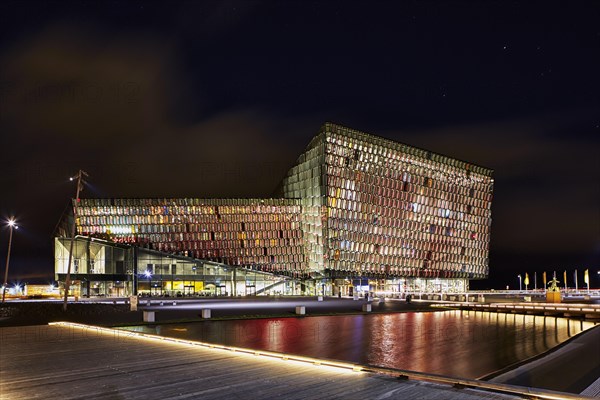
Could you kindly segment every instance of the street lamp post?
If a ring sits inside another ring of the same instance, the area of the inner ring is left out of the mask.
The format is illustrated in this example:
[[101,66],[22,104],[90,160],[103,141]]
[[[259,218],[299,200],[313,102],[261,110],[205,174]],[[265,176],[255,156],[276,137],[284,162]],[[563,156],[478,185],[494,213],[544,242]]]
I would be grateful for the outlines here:
[[519,281],[519,291],[522,291],[522,278],[521,274],[518,275]]
[[4,282],[2,289],[2,303],[6,302],[5,301],[5,297],[7,289],[8,281],[8,275],[10,256],[12,243],[13,229],[18,229],[18,227],[15,223],[14,219],[11,218],[8,222],[9,230],[9,242],[6,263]]
[[148,270],[146,270],[144,273],[145,277],[148,278],[149,296],[150,298],[152,295],[151,283],[152,273]]
[[79,170],[77,176],[69,178],[72,181],[77,179],[77,188],[76,193],[75,202],[73,206],[73,211],[74,217],[71,234],[71,239],[70,246],[67,269],[67,273],[65,281],[65,288],[64,295],[63,310],[66,311],[67,310],[68,294],[71,282],[70,279],[70,274],[73,255],[73,249],[76,230],[77,220],[77,209],[79,200],[79,196],[80,192],[83,188],[83,182],[84,184],[83,176],[89,177],[88,175],[84,170]]

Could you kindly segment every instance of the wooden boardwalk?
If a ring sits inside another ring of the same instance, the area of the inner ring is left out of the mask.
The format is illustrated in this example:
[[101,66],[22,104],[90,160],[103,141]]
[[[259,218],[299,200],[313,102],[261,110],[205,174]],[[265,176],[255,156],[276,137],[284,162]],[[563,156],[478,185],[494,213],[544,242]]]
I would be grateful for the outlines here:
[[389,376],[292,361],[286,361],[236,352],[192,346],[188,344],[131,337],[126,332],[112,333],[66,326],[38,326],[0,328],[0,399],[7,399],[207,399],[355,399],[359,400],[390,399],[508,399],[521,398],[516,396],[415,380],[399,380]]

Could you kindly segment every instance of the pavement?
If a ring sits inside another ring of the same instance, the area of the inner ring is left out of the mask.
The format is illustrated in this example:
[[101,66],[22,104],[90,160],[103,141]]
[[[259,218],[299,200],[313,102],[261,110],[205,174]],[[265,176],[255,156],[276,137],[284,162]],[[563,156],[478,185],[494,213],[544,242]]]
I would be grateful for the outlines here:
[[[18,326],[47,324],[48,322],[67,321],[99,325],[133,325],[143,322],[143,311],[154,311],[156,323],[187,320],[199,320],[202,309],[210,308],[212,318],[242,318],[295,316],[295,306],[306,306],[306,315],[351,314],[362,314],[362,307],[367,301],[363,298],[358,299],[325,297],[323,301],[318,301],[316,297],[290,297],[260,296],[262,297],[188,299],[182,298],[140,298],[138,311],[129,311],[129,305],[125,304],[125,299],[113,300],[87,299],[69,303],[67,311],[63,313],[61,301],[18,301],[8,302],[0,308],[0,326]],[[438,311],[432,309],[429,302],[414,300],[408,305],[404,300],[386,299],[386,301],[371,301],[373,312]]]
[[532,387],[574,393],[582,393],[586,395],[600,397],[600,387],[597,383],[600,378],[600,324],[578,335],[541,356],[508,371],[489,379],[490,382],[501,383],[528,387]]
[[[334,314],[362,313],[362,306],[368,302],[363,298],[356,300],[349,298],[339,298],[325,297],[321,302],[315,297],[285,297],[266,298],[264,297],[235,299],[180,300],[176,299],[162,300],[153,300],[149,307],[143,299],[140,304],[142,309],[156,312],[158,322],[162,313],[167,314],[169,319],[188,318],[198,318],[201,309],[211,309],[212,317],[258,316],[276,316],[295,315],[295,306],[305,306],[307,315]],[[407,304],[404,300],[392,299],[368,301],[372,306],[372,312],[397,312],[420,311],[435,311],[430,307],[431,303],[423,301],[413,301]]]

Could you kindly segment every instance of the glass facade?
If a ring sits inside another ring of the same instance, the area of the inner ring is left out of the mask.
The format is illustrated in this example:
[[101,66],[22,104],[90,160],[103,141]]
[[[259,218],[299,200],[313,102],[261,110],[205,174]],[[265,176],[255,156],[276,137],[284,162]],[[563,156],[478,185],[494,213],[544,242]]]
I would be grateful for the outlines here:
[[284,197],[305,196],[310,205],[320,205],[320,213],[314,213],[311,221],[317,231],[314,241],[322,255],[317,265],[330,276],[358,273],[365,275],[398,277],[405,276],[435,278],[465,278],[474,279],[487,277],[493,183],[491,170],[430,152],[332,124],[326,124],[285,179],[282,186]]
[[[119,281],[145,288],[139,256],[134,262],[120,246],[193,260],[176,267],[168,263],[147,262],[153,276],[160,276],[160,291],[175,291],[175,280],[166,278],[176,276],[190,276],[188,269],[200,262],[211,262],[230,267],[237,271],[253,271],[296,279],[324,283],[321,292],[349,294],[348,288],[365,285],[352,280],[372,279],[366,283],[394,291],[464,291],[468,286],[467,279],[487,278],[493,183],[492,170],[334,124],[327,123],[313,139],[281,183],[279,199],[82,199],[72,205],[76,210],[76,231],[79,236],[111,243],[111,251],[93,244],[77,247],[71,271],[76,274],[133,276]],[[72,212],[63,219],[56,243],[56,270],[59,275],[66,271],[65,240],[68,225],[74,221]],[[197,293],[203,290],[195,283],[185,284],[187,277],[176,287]],[[232,286],[228,293],[241,293]],[[154,290],[150,281],[147,291]]]
[[[70,293],[76,296],[127,296],[135,294],[159,296],[238,296],[262,294],[303,294],[313,293],[313,286],[302,284],[288,277],[241,267],[234,267],[220,263],[157,251],[132,245],[114,243],[101,239],[77,236],[74,242]],[[55,238],[55,260],[57,280],[64,283],[66,276],[70,243],[70,238]]]
[[77,208],[77,234],[84,236],[103,238],[115,243],[126,243],[170,253],[237,266],[249,267],[258,270],[300,276],[306,273],[306,267],[303,238],[301,206],[297,200],[277,199],[229,199],[225,200],[205,199],[81,199]]

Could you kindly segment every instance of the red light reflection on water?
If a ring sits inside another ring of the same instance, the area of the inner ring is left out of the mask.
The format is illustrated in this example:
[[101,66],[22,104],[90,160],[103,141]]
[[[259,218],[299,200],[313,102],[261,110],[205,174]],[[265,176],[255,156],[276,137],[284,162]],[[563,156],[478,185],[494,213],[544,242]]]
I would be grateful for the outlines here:
[[[176,325],[156,326],[156,333],[164,336],[183,337],[190,339],[221,344],[346,361],[469,378],[476,378],[538,354],[551,348],[593,325],[588,322],[567,320],[562,318],[494,313],[448,311],[444,312],[412,313],[299,318],[281,318],[231,321],[216,321]],[[187,331],[180,331],[184,325]]]

